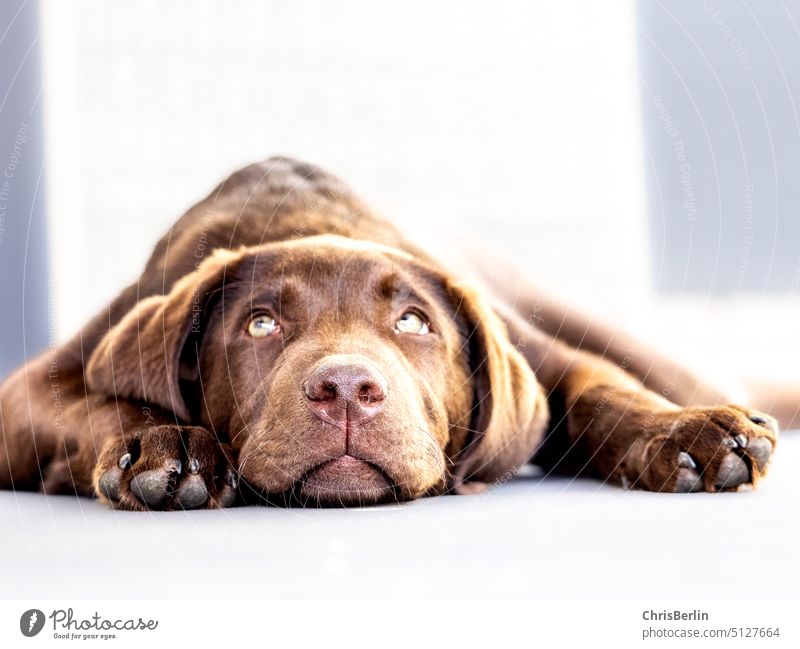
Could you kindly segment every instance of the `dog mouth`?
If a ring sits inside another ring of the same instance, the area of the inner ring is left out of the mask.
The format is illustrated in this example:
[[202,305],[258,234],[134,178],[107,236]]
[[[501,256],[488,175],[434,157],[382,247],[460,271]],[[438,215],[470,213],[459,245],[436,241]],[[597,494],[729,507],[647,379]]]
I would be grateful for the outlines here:
[[385,470],[375,463],[346,454],[339,457],[326,460],[312,467],[294,482],[293,486],[282,493],[260,493],[261,498],[273,505],[292,507],[343,507],[364,506],[392,502],[399,502],[403,499],[400,494],[395,482]]
[[301,499],[306,500],[310,499],[326,505],[335,505],[370,504],[380,502],[394,494],[393,481],[379,466],[351,455],[343,456],[326,461],[307,472],[295,485]]

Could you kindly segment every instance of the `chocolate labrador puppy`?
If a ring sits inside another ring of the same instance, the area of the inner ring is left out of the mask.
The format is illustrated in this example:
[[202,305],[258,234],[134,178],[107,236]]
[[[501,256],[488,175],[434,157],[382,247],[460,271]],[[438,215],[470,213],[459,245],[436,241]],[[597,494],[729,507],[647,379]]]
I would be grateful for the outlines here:
[[723,396],[653,352],[629,349],[627,340],[570,315],[509,273],[499,283],[479,268],[487,280],[481,288],[466,283],[362,205],[338,179],[306,164],[279,157],[237,171],[182,217],[158,243],[139,280],[124,291],[69,342],[22,367],[0,386],[0,487],[93,495],[125,510],[229,507],[238,500],[313,505],[363,505],[452,492],[465,493],[508,478],[529,460],[551,471],[592,475],[623,486],[664,492],[725,491],[756,483],[766,472],[779,433],[775,419],[763,413],[726,403]]

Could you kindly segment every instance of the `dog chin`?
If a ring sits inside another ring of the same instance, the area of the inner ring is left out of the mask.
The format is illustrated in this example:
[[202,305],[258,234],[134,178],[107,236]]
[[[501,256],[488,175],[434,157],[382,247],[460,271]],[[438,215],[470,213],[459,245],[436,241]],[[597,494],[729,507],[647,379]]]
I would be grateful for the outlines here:
[[390,478],[377,466],[349,455],[344,456],[327,461],[311,470],[296,484],[295,493],[304,504],[314,503],[324,507],[368,505],[398,500]]

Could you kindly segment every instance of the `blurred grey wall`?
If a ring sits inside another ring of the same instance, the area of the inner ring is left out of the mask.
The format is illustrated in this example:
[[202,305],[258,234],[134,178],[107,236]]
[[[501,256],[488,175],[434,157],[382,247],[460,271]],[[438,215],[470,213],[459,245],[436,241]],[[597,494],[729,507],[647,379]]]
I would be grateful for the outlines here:
[[139,273],[156,241],[188,206],[211,190],[230,170],[277,153],[302,158],[342,176],[373,208],[422,237],[449,244],[431,231],[455,232],[479,240],[554,292],[614,317],[636,315],[638,300],[648,295],[646,230],[633,0],[606,3],[498,2],[487,0],[415,0],[392,4],[362,0],[267,2],[260,0],[140,0],[129,2],[42,0],[47,85],[48,179],[52,281],[60,339],[70,336]]
[[637,0],[637,20],[647,177],[655,285],[664,292],[739,293],[800,290],[800,70],[800,3],[795,0],[768,0],[757,2],[713,0]]
[[49,317],[47,294],[47,253],[46,249],[43,150],[44,145],[41,92],[40,34],[36,2],[21,0],[3,0],[0,7],[0,378],[45,347],[48,343]]

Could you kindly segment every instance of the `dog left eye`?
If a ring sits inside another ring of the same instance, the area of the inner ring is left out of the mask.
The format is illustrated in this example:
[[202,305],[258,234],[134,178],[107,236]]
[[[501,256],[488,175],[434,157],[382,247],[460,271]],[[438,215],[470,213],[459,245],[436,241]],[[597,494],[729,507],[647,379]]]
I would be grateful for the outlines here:
[[429,325],[421,315],[413,311],[407,311],[398,319],[395,325],[395,332],[418,335],[425,335],[429,333]]
[[255,338],[264,338],[272,335],[276,333],[280,330],[280,326],[275,318],[265,315],[262,315],[252,318],[248,326],[248,331],[249,335]]

